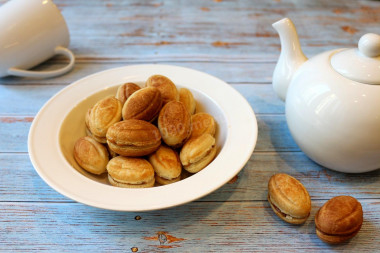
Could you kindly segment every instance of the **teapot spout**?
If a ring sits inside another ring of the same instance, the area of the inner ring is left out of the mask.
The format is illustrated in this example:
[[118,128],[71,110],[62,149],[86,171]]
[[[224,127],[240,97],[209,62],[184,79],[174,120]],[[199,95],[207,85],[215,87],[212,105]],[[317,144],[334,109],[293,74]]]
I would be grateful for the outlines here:
[[274,28],[278,33],[280,37],[281,47],[281,51],[280,56],[274,71],[272,80],[274,89],[278,96],[284,101],[285,101],[288,88],[294,74],[297,70],[299,66],[303,64],[307,59],[307,58],[302,51],[299,41],[298,35],[295,27],[292,21],[288,18],[284,18],[272,24]]

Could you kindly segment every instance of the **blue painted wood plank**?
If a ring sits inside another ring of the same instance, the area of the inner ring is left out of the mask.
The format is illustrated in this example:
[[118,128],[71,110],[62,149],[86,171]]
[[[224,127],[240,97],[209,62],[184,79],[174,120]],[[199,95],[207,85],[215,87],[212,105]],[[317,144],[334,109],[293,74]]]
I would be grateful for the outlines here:
[[[30,78],[9,77],[0,78],[0,85],[11,85],[32,84],[34,85],[69,84],[91,74],[113,68],[139,64],[162,64],[173,65],[196,69],[218,77],[228,83],[271,83],[273,71],[275,66],[275,62],[237,61],[232,60],[224,61],[210,60],[201,62],[192,60],[170,59],[161,59],[157,57],[148,59],[126,60],[114,58],[86,59],[78,59],[72,71],[62,76],[54,78],[42,80],[38,80]],[[63,67],[64,63],[60,61],[61,57],[56,57],[34,68],[37,70],[51,70]]]
[[251,252],[255,251],[266,252],[279,251],[283,252],[304,251],[312,252],[329,251],[373,252],[378,250],[380,223],[378,212],[380,205],[379,200],[361,200],[364,212],[364,223],[358,235],[348,242],[343,244],[331,246],[320,241],[315,234],[314,217],[317,210],[323,205],[324,201],[312,201],[312,214],[303,226],[296,226],[285,223],[275,215],[266,201],[244,202],[209,202],[203,203],[195,202],[182,206],[159,211],[139,213],[130,213],[102,210],[78,204],[64,203],[0,203],[1,214],[0,219],[0,251],[45,251],[115,252],[131,252],[133,247],[140,252],[159,252],[163,251],[184,252]]
[[[75,53],[82,56],[131,57],[140,58],[152,56],[169,56],[185,58],[243,57],[258,59],[277,59],[279,43],[278,36],[270,24],[286,16],[291,17],[297,26],[305,53],[310,56],[318,52],[324,51],[333,47],[354,47],[361,35],[367,32],[378,32],[378,17],[380,10],[377,1],[348,1],[335,3],[324,1],[253,1],[245,0],[237,2],[233,1],[207,1],[197,0],[185,4],[180,1],[142,2],[137,0],[133,1],[67,1],[57,1],[67,21],[71,34],[71,46]],[[82,13],[86,12],[90,8],[85,20],[76,18]]]
[[30,116],[28,117],[1,116],[0,117],[0,152],[28,152],[27,145],[27,141],[28,137],[29,129],[34,118]]
[[[197,0],[185,4],[175,0],[141,4],[139,0],[131,1],[84,1],[56,1],[67,22],[71,36],[71,48],[79,58],[95,57],[104,58],[131,58],[138,59],[156,57],[165,57],[187,59],[253,59],[263,61],[274,61],[278,58],[280,44],[278,36],[271,26],[272,23],[286,16],[291,17],[297,26],[305,53],[308,56],[337,47],[351,47],[356,46],[360,36],[368,32],[379,32],[378,19],[380,8],[377,1],[349,1],[333,3],[324,1],[307,2],[303,1],[253,1],[245,0],[238,3],[231,1],[207,1]],[[86,12],[86,19],[79,18]]]
[[43,105],[56,93],[65,86],[59,85],[0,85],[0,116],[18,115],[27,116],[34,116]]

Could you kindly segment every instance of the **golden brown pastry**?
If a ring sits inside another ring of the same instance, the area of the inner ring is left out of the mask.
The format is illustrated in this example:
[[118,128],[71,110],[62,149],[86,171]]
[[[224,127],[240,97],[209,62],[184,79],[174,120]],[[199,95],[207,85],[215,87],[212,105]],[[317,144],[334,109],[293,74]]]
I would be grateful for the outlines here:
[[106,136],[108,145],[111,150],[123,156],[144,156],[149,154],[157,150],[161,143],[161,136],[157,127],[150,123],[146,121],[132,119],[121,121],[116,123],[109,128]]
[[138,119],[147,121],[151,122],[157,117],[162,107],[162,100],[160,91],[154,87],[147,87],[139,90],[133,93],[127,100],[124,104],[122,111],[122,116],[124,120],[129,119]]
[[158,119],[158,127],[160,131],[163,141],[168,145],[175,148],[181,147],[184,143],[189,137],[191,133],[191,117],[189,113],[185,107],[181,102],[175,101],[170,101],[164,106],[160,112]]
[[195,113],[196,105],[196,103],[192,93],[191,92],[191,91],[186,88],[183,88],[179,89],[179,101],[182,102],[191,115]]
[[105,172],[107,164],[109,160],[109,155],[106,148],[91,137],[87,136],[86,137],[82,137],[78,139],[75,143],[74,148],[74,157],[78,164],[85,170],[91,173],[99,175]]
[[110,126],[117,122],[121,121],[121,114],[122,106],[119,100],[112,96],[109,96],[101,100],[96,103],[91,110],[88,121],[89,129],[94,138],[96,138],[100,140],[106,136],[107,131]]
[[164,185],[176,182],[180,180],[181,170],[182,172],[182,166],[179,159],[178,153],[171,148],[161,144],[160,148],[149,156],[149,161],[153,167],[156,174],[156,181],[160,184]]
[[329,243],[334,244],[340,243],[352,238],[358,233],[361,228],[363,220],[363,212],[362,207],[359,201],[354,198],[350,196],[338,196],[333,198],[328,201],[320,208],[315,217],[316,233],[319,238],[325,242]]
[[215,158],[216,152],[215,141],[214,137],[207,133],[195,138],[189,139],[182,148],[180,152],[180,160],[185,170],[191,173],[195,173],[198,172],[204,168]]
[[154,172],[153,168],[150,163],[146,160],[141,158],[133,158],[129,157],[117,156],[109,161],[107,167],[108,175],[108,179],[111,184],[118,187],[131,188],[142,188],[153,187],[155,182]]
[[163,105],[170,101],[178,101],[179,97],[178,91],[174,83],[168,78],[164,76],[160,75],[154,75],[150,77],[149,77],[147,81],[146,82],[146,87],[156,87],[161,92],[163,103]]
[[280,173],[272,176],[269,181],[268,186],[268,200],[274,212],[283,220],[289,223],[294,224],[301,224],[305,222],[310,215],[311,207],[311,202],[310,197],[308,192],[301,182],[294,178],[286,174]]
[[140,89],[140,88],[137,84],[133,83],[126,83],[124,84],[119,86],[119,87],[116,93],[116,98],[120,101],[123,106],[125,102],[135,91],[136,91]]
[[100,137],[94,136],[91,132],[89,128],[89,124],[91,109],[93,108],[90,108],[86,114],[85,119],[86,131],[86,135],[91,137],[95,139],[98,142],[104,144],[106,144],[107,140],[106,142],[106,137]]
[[214,119],[210,114],[201,112],[202,113],[197,113],[193,115],[192,115],[191,119],[192,123],[192,128],[191,137],[189,138],[194,138],[199,136],[205,133],[207,133],[213,136],[215,136],[216,128],[216,124]]
[[[86,132],[87,135],[93,137],[93,136],[89,128],[89,124],[91,111],[92,108],[88,109],[88,110],[85,116],[85,120]],[[100,142],[103,143],[105,142]]]

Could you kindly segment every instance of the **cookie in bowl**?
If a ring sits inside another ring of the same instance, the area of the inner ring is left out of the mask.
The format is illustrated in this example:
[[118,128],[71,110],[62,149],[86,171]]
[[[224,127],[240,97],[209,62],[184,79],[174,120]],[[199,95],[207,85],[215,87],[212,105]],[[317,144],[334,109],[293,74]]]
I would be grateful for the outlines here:
[[283,220],[289,223],[294,224],[301,224],[305,222],[310,215],[311,209],[311,201],[310,196],[308,192],[302,183],[293,177],[289,175],[283,173],[279,173],[272,176],[269,181],[268,186],[268,200],[275,214]]
[[206,133],[196,138],[193,138],[187,141],[180,151],[180,160],[185,170],[191,173],[196,173],[200,171],[204,168],[213,160],[216,155],[215,138],[209,134]]
[[158,128],[154,125],[146,121],[133,119],[125,120],[116,123],[109,128],[106,136],[108,145],[111,150],[120,155],[125,156],[143,156],[148,155],[158,149],[161,144],[161,136]]
[[101,144],[91,137],[89,136],[79,138],[75,143],[73,155],[76,161],[80,167],[89,172],[93,174],[99,175],[106,172],[106,167],[109,160],[109,154],[106,148]]
[[181,102],[175,101],[170,101],[162,108],[158,117],[158,127],[162,137],[163,141],[168,145],[174,148],[178,148],[182,146],[189,137],[191,133],[191,116],[185,106]]
[[332,244],[336,244],[341,243],[348,240],[352,238],[360,231],[363,221],[363,212],[362,207],[359,201],[353,197],[349,196],[338,196],[329,200],[320,208],[315,217],[316,233],[319,238],[323,241]]
[[122,111],[122,117],[124,120],[131,119],[136,119],[143,120],[151,122],[157,117],[162,107],[162,99],[160,91],[154,87],[146,87],[134,92],[126,101],[123,106]]
[[142,158],[133,158],[129,157],[117,156],[109,161],[107,165],[108,179],[111,185],[119,187],[128,188],[142,188],[153,187],[155,182],[154,172],[153,168],[150,163],[146,160]]
[[190,139],[191,138],[197,137],[205,133],[207,133],[213,136],[215,136],[216,128],[216,124],[214,118],[210,114],[202,112],[195,114],[191,116],[192,126],[191,135]]
[[140,85],[139,87],[137,84],[129,82],[119,86],[116,93],[116,97],[124,106],[124,104],[129,97],[136,91],[140,89]]
[[182,166],[177,152],[169,147],[162,144],[159,149],[149,156],[149,161],[153,167],[156,174],[156,182],[162,185],[167,185],[179,181],[181,178]]
[[102,99],[95,104],[92,108],[89,114],[88,119],[88,128],[90,133],[98,140],[104,143],[107,131],[109,127],[115,123],[120,121],[121,119],[122,106],[120,101],[113,96],[109,96]]
[[163,101],[163,105],[164,105],[170,101],[178,101],[179,99],[179,94],[176,86],[168,77],[161,75],[151,75],[147,80],[145,84],[146,87],[154,87],[158,89],[161,93]]
[[86,135],[91,137],[95,139],[97,141],[101,143],[106,143],[106,138],[104,137],[98,137],[98,138],[91,133],[89,124],[90,120],[90,116],[92,108],[92,106],[89,110],[88,108],[86,115],[85,113],[85,125]]
[[195,113],[196,107],[196,102],[190,90],[186,88],[180,88],[179,91],[179,101],[182,102],[191,115]]

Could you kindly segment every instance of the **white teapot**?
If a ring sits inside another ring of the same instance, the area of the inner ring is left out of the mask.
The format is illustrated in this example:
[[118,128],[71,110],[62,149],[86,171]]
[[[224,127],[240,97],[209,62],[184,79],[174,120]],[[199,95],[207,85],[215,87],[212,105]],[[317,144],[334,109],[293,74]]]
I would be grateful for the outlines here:
[[370,33],[361,37],[358,44],[358,48],[346,49],[337,49],[325,52],[308,59],[303,55],[295,27],[290,19],[285,18],[273,24],[279,34],[281,42],[281,53],[273,75],[273,86],[275,91],[281,99],[285,100],[285,110],[287,123],[292,136],[297,144],[304,153],[318,164],[336,171],[352,173],[368,172],[380,168],[380,35]]

